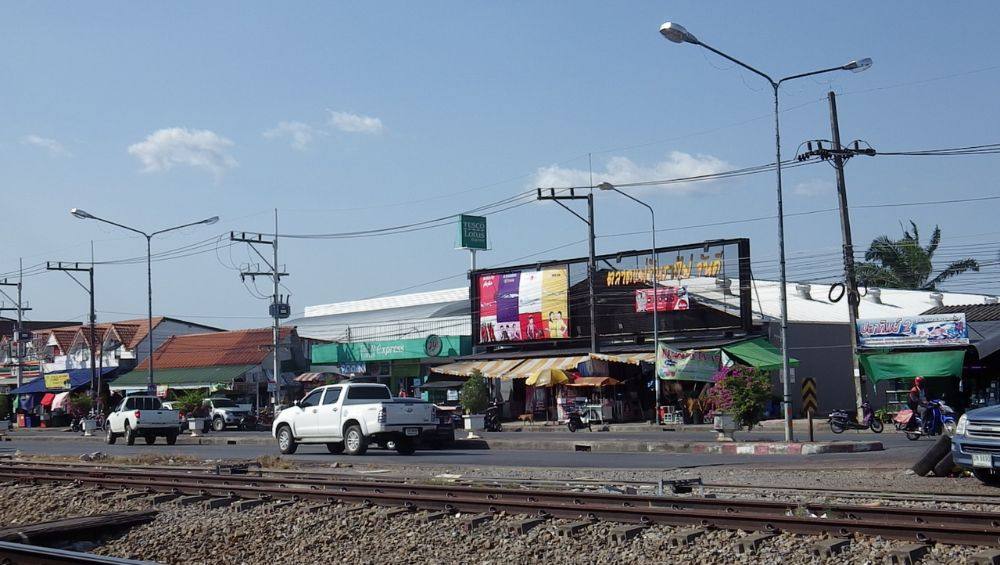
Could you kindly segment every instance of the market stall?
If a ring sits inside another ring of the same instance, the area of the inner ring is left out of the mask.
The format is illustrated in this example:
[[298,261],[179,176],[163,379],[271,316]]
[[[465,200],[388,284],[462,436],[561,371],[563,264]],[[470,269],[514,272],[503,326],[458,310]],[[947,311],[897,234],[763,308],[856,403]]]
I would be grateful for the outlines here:
[[570,382],[564,384],[564,395],[570,402],[559,404],[563,412],[559,419],[565,419],[565,409],[572,405],[576,409],[589,421],[605,423],[616,419],[615,400],[612,389],[623,383],[610,377],[586,377],[580,376]]

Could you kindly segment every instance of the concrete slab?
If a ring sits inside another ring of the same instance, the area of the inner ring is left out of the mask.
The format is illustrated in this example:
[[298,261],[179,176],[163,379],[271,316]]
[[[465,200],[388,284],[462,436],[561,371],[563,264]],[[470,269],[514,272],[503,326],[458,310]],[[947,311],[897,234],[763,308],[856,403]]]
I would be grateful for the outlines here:
[[593,525],[594,521],[580,521],[558,526],[557,531],[557,535],[564,537],[574,537],[579,533]]
[[204,507],[207,509],[213,509],[218,508],[227,507],[235,503],[239,499],[227,497],[221,497],[219,498],[211,498],[203,502]]
[[536,527],[546,522],[546,520],[542,518],[528,518],[517,521],[509,527],[511,534],[518,534],[522,535],[526,534]]
[[912,565],[918,563],[929,551],[930,547],[925,544],[908,544],[891,549],[887,554],[885,558],[885,563],[895,565]]
[[434,512],[432,513],[428,513],[420,516],[420,521],[423,523],[429,523],[441,520],[451,515],[449,512]]
[[646,528],[643,526],[631,526],[624,526],[613,528],[609,535],[610,542],[615,543],[623,543],[640,536]]
[[208,499],[209,497],[201,495],[193,495],[191,496],[186,496],[179,498],[175,502],[183,506],[198,504]]
[[461,523],[464,531],[470,532],[493,520],[494,516],[491,514],[481,514],[472,516],[463,519]]
[[757,551],[764,542],[775,537],[778,534],[767,532],[758,532],[745,537],[737,541],[736,548],[738,554],[747,554],[756,553]]
[[820,557],[832,557],[841,553],[849,549],[852,541],[848,539],[829,539],[827,540],[823,540],[813,545],[812,550],[812,555]]
[[239,500],[231,507],[238,512],[243,512],[264,504],[267,502],[261,499],[246,499],[244,500]]
[[670,547],[681,547],[693,544],[695,540],[705,534],[708,530],[702,528],[683,530],[668,537],[666,544]]

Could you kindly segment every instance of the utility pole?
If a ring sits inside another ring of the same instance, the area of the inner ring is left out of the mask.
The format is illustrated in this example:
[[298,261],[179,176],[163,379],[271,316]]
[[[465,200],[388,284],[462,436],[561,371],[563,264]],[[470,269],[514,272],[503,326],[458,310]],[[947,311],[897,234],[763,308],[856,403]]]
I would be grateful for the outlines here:
[[[93,264],[87,267],[81,267],[80,263],[46,262],[46,269],[50,271],[60,271],[64,272],[89,295],[89,332],[90,336],[89,343],[91,379],[91,392],[97,411],[100,412],[100,392],[102,384],[97,372],[97,368],[95,360],[96,344],[96,320]],[[88,272],[89,286],[85,286],[73,276],[72,272]]]
[[[599,353],[597,334],[597,322],[595,292],[594,286],[596,273],[595,246],[594,215],[593,193],[592,189],[585,195],[577,195],[574,188],[568,189],[569,195],[556,195],[556,189],[550,187],[548,195],[543,195],[543,188],[537,188],[537,200],[552,200],[588,225],[588,241],[589,247],[587,276],[588,284],[590,329],[591,353]],[[562,200],[587,200],[588,216],[585,218],[564,204]]]
[[824,139],[807,142],[807,152],[796,157],[801,162],[813,157],[831,161],[836,173],[838,198],[842,238],[844,269],[844,294],[847,300],[850,330],[850,346],[857,415],[860,422],[863,418],[863,390],[857,353],[857,323],[860,298],[856,276],[853,246],[844,170],[846,161],[856,155],[874,156],[877,152],[869,146],[862,148],[860,140],[852,142],[852,147],[842,147],[835,93],[830,91],[828,95],[832,141],[829,141],[830,149],[823,148]]
[[[23,365],[24,343],[28,337],[23,330],[23,312],[32,310],[22,305],[23,271],[23,263],[19,258],[19,275],[17,283],[11,283],[5,278],[0,282],[0,286],[16,287],[16,307],[5,307],[0,303],[0,312],[7,311],[17,311],[16,328],[13,337],[16,356],[16,386],[19,387],[23,385]],[[2,293],[9,299],[14,300],[5,293]]]
[[[278,212],[276,208],[274,212],[275,229],[273,236],[270,240],[264,239],[265,234],[257,233],[242,232],[238,235],[234,232],[230,232],[230,241],[247,243],[268,267],[267,271],[248,267],[240,273],[241,281],[249,277],[254,281],[256,276],[268,277],[272,279],[273,291],[269,308],[269,315],[273,318],[272,333],[273,367],[273,374],[275,389],[271,399],[272,404],[277,404],[281,392],[278,380],[280,376],[279,346],[280,342],[280,320],[290,316],[290,307],[287,296],[279,294],[280,279],[290,274],[279,269],[278,256]],[[271,245],[273,254],[272,260],[268,260],[255,246],[257,245]],[[259,392],[259,387],[257,387],[257,406],[260,407]]]

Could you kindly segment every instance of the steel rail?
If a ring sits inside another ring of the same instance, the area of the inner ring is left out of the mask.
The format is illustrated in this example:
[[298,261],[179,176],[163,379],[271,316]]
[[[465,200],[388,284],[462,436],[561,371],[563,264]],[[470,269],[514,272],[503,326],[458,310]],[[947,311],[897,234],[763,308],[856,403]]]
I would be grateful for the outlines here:
[[[805,503],[751,499],[725,499],[694,497],[635,495],[557,490],[523,489],[374,482],[334,478],[308,479],[293,477],[253,477],[242,475],[225,475],[93,469],[87,475],[97,477],[159,480],[172,484],[184,483],[189,488],[196,486],[205,489],[224,490],[232,485],[273,486],[303,489],[336,489],[342,492],[411,495],[420,493],[475,496],[488,500],[508,500],[580,506],[586,504],[615,504],[627,507],[667,507],[675,509],[721,509],[728,513],[781,514],[802,514],[858,520],[879,520],[892,523],[973,525],[1000,530],[1000,513],[971,512],[957,510],[859,506],[827,503]],[[0,465],[0,478],[38,479],[44,475],[60,477],[64,480],[80,480],[80,471],[22,467],[13,469]],[[140,481],[130,484],[140,487],[148,483]]]
[[[600,519],[618,522],[648,524],[695,525],[733,529],[745,529],[842,536],[857,533],[911,541],[1000,546],[1000,532],[995,515],[987,515],[988,525],[981,520],[983,513],[962,513],[964,521],[953,523],[933,523],[910,521],[886,520],[883,508],[849,507],[859,513],[840,516],[828,514],[822,517],[781,512],[739,512],[738,501],[676,497],[683,502],[697,501],[698,507],[671,504],[675,497],[668,498],[666,505],[648,505],[649,498],[664,502],[660,497],[639,497],[616,495],[601,495],[597,501],[587,499],[587,493],[562,493],[562,500],[541,500],[534,495],[539,491],[512,491],[513,496],[502,496],[501,489],[477,489],[486,493],[464,488],[442,489],[436,485],[374,485],[368,482],[361,488],[315,484],[292,487],[281,484],[259,484],[242,478],[211,476],[106,476],[100,473],[71,476],[67,473],[40,473],[22,474],[0,469],[0,477],[33,482],[72,482],[102,487],[139,489],[148,492],[168,492],[230,497],[336,501],[415,509],[472,512],[505,512],[577,519]],[[701,505],[706,500],[716,504]]]
[[52,565],[75,564],[115,565],[147,565],[155,562],[119,558],[38,546],[11,542],[0,542],[0,562],[12,565]]

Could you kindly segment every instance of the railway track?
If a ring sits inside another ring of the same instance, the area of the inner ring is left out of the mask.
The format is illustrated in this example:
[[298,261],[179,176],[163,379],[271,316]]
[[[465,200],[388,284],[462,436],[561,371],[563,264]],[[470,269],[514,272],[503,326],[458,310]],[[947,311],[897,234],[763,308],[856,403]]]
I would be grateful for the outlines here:
[[858,534],[919,542],[970,545],[1000,546],[1000,513],[935,510],[931,512],[910,508],[860,506],[696,497],[628,495],[557,490],[416,484],[331,477],[264,477],[92,467],[59,468],[27,465],[0,465],[0,480],[33,483],[73,483],[96,488],[215,497],[336,502],[427,510],[484,514],[502,513],[595,521],[599,520],[629,524],[687,526],[842,537]]

